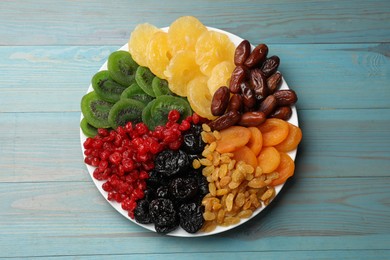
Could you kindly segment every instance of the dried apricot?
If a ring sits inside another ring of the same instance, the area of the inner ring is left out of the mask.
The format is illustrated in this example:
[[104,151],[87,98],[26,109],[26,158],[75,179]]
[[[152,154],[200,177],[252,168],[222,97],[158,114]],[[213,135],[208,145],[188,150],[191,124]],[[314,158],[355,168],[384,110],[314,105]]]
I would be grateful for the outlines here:
[[280,163],[280,155],[278,151],[278,150],[271,146],[272,147],[263,147],[263,148],[260,152],[259,156],[257,158],[258,162],[258,166],[262,169],[263,173],[270,173],[276,170]]
[[234,156],[232,158],[238,162],[240,161],[244,161],[245,163],[250,165],[254,168],[256,168],[258,163],[257,159],[255,155],[251,149],[246,146],[243,146],[233,151]]
[[302,132],[300,128],[290,123],[288,123],[289,127],[289,131],[288,135],[285,140],[280,143],[274,147],[279,151],[284,152],[288,152],[293,150],[297,148],[302,138]]
[[283,120],[275,118],[269,118],[271,119],[267,119],[264,123],[259,126],[258,127],[262,134],[263,138],[263,146],[274,146],[284,141],[287,136],[289,132],[289,127],[287,122]]
[[280,163],[276,170],[275,171],[279,173],[279,177],[276,179],[272,181],[271,185],[274,186],[287,182],[285,181],[294,174],[295,166],[294,162],[290,156],[286,153],[282,152],[280,152]]
[[220,133],[221,138],[215,142],[217,143],[216,150],[220,153],[227,153],[232,152],[243,146],[245,146],[248,142],[250,138],[251,134],[250,130],[248,128],[240,126],[231,126],[231,127],[221,130]]
[[260,131],[257,127],[248,127],[248,128],[251,132],[251,136],[248,143],[247,144],[248,147],[254,152],[255,156],[258,156],[262,148],[263,139],[262,135]]

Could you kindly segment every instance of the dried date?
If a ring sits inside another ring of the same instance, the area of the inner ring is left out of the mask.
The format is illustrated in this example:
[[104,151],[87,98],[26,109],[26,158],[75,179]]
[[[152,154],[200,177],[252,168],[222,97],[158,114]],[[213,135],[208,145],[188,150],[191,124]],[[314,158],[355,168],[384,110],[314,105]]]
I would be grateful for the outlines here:
[[249,109],[253,108],[255,106],[256,102],[256,100],[254,92],[245,81],[240,85],[241,89],[242,97],[244,108]]
[[265,115],[266,116],[270,115],[275,109],[276,107],[276,98],[272,95],[270,95],[266,97],[261,103],[258,111],[263,112]]
[[253,126],[257,126],[263,123],[266,119],[266,115],[262,112],[257,111],[254,111],[250,112],[246,112],[242,114],[240,119],[238,123],[239,125],[249,127]]
[[240,85],[246,80],[248,72],[247,73],[247,69],[243,66],[237,66],[233,71],[231,76],[229,86],[230,92],[235,93],[240,93]]
[[280,90],[276,91],[273,95],[275,96],[277,105],[280,106],[289,106],[294,105],[297,101],[297,96],[294,90],[289,89],[287,90]]
[[292,110],[290,106],[281,106],[283,107],[278,107],[274,112],[269,115],[270,118],[276,118],[288,121],[292,115]]
[[267,84],[268,88],[270,94],[274,93],[280,86],[280,84],[282,81],[282,74],[278,71],[275,72],[275,73],[270,76],[267,80]]
[[228,111],[233,111],[233,110],[237,111],[241,111],[242,107],[242,96],[239,94],[234,94],[230,97],[229,104],[227,110]]
[[218,88],[216,92],[214,93],[211,104],[211,111],[214,116],[220,116],[224,113],[228,106],[229,102],[230,93],[229,89],[225,86],[221,86],[223,87]]
[[244,63],[244,65],[248,67],[249,68],[251,68],[259,66],[265,61],[268,53],[268,46],[265,44],[260,44],[256,46]]
[[268,58],[264,61],[264,62],[261,69],[267,78],[276,72],[279,66],[280,62],[280,58],[277,56],[272,56]]
[[238,111],[233,110],[228,112],[214,120],[208,123],[208,124],[212,130],[216,130],[219,131],[229,127],[235,125],[240,121],[241,115]]
[[252,88],[254,91],[255,97],[257,100],[261,100],[265,98],[268,94],[267,80],[263,72],[259,69],[252,69],[250,72],[250,84]]
[[238,66],[244,64],[244,63],[250,54],[251,52],[251,46],[248,40],[244,40],[236,47],[234,57],[234,62],[236,66]]

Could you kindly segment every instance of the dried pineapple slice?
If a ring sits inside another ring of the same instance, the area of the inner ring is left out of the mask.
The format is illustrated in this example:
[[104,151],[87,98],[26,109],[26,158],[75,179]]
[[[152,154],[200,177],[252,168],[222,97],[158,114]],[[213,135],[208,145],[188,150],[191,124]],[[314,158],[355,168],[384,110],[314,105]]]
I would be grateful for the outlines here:
[[207,31],[207,28],[196,18],[192,16],[183,16],[174,21],[170,26],[168,30],[168,40],[171,50],[172,54],[174,54],[181,50],[190,50],[194,51],[196,42],[199,37],[203,32]]
[[161,31],[157,31],[159,32],[155,32],[147,45],[146,53],[147,59],[147,65],[154,74],[160,78],[166,79],[164,72],[169,63],[172,56],[170,52],[168,41],[168,33]]
[[208,80],[207,84],[211,95],[214,95],[215,92],[219,87],[224,86],[229,86],[229,83],[231,75],[235,67],[233,63],[228,61],[223,61],[215,66],[212,70],[211,74]]
[[196,43],[195,47],[196,57],[196,62],[199,64],[201,72],[210,77],[212,70],[215,66],[223,61],[228,61],[233,63],[234,58],[235,46],[229,38],[228,36],[220,32],[214,31],[206,31],[201,35]]
[[200,116],[211,120],[217,118],[211,114],[211,106],[212,96],[209,91],[207,84],[208,77],[203,75],[195,78],[188,83],[188,89],[187,98],[189,102],[192,109]]
[[169,85],[170,90],[176,94],[185,97],[187,94],[187,83],[197,76],[201,75],[199,68],[195,61],[195,53],[192,51],[183,50],[185,51],[180,51],[173,56],[165,72],[164,73],[167,78]]
[[152,37],[154,33],[159,31],[161,30],[156,27],[148,23],[145,23],[137,25],[131,34],[129,39],[128,46],[129,51],[133,58],[139,65],[143,66],[147,66],[146,48],[147,48],[148,43]]

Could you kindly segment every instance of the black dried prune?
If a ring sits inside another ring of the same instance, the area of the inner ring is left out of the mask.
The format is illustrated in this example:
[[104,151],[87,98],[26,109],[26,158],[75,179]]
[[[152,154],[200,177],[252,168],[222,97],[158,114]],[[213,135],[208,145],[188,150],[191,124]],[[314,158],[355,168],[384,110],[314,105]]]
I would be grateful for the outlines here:
[[137,222],[143,224],[148,224],[152,223],[152,221],[149,212],[149,203],[147,200],[143,199],[137,202],[137,206],[134,211],[134,217],[136,221]]
[[202,207],[194,203],[190,203],[186,204],[182,204],[179,209],[180,225],[183,229],[189,233],[195,233],[201,229],[204,223],[203,212]]
[[185,170],[189,168],[190,162],[188,156],[184,151],[180,150],[165,150],[160,153],[157,156],[155,160],[155,170],[160,173],[168,177],[172,176],[180,172]]
[[154,170],[153,170],[149,172],[149,177],[150,178],[146,179],[146,183],[148,187],[156,188],[160,186],[162,181],[162,175],[158,172]]
[[202,129],[201,125],[192,125],[190,129],[186,131],[183,135],[183,143],[181,148],[187,153],[190,154],[200,154],[204,150],[205,144],[201,136]]
[[164,198],[158,198],[154,200],[149,204],[149,211],[151,219],[155,224],[156,225],[161,227],[164,226],[172,226],[177,220],[177,213],[171,200]]
[[199,175],[199,173],[197,174],[196,175],[198,183],[198,192],[202,197],[209,193],[209,187],[208,189],[209,181],[208,183],[207,178],[200,173]]
[[198,184],[196,179],[192,177],[186,178],[179,177],[172,180],[169,186],[169,190],[173,197],[176,199],[181,201],[190,199],[196,195],[198,190]]
[[156,196],[159,198],[169,198],[169,187],[165,185],[158,187],[156,191]]
[[169,225],[159,225],[155,224],[155,228],[156,232],[162,234],[166,234],[173,231],[178,228],[179,224],[179,221],[177,217],[175,221],[175,222]]

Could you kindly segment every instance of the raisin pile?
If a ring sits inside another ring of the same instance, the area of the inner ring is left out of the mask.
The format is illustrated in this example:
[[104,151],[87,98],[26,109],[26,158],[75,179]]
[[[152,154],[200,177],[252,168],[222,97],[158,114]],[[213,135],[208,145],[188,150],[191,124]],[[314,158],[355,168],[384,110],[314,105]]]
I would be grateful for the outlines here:
[[200,138],[201,126],[192,124],[189,130],[183,132],[183,142],[179,150],[166,149],[158,154],[155,159],[155,166],[153,170],[149,172],[149,177],[146,181],[145,197],[138,202],[134,212],[135,221],[144,224],[154,223],[156,232],[165,234],[175,230],[179,226],[189,233],[195,233],[200,230],[204,223],[203,214],[204,210],[201,204],[202,199],[208,192],[208,181],[202,174],[202,169],[192,169],[192,160],[200,155],[204,148],[205,144]]

